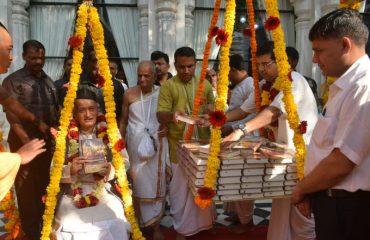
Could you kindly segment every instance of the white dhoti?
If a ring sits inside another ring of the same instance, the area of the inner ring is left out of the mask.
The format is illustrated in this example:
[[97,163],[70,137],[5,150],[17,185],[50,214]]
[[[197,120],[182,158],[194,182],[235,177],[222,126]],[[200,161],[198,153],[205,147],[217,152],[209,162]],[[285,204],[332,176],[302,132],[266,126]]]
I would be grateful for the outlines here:
[[[130,104],[129,109],[129,114],[126,139],[127,139],[127,149],[130,159],[130,165],[129,174],[132,180],[133,197],[135,206],[136,215],[140,226],[145,227],[158,223],[161,219],[164,213],[165,207],[166,183],[166,171],[169,167],[169,163],[168,142],[166,138],[158,139],[158,133],[159,124],[156,117],[158,96],[158,91],[156,90],[150,94],[137,101]],[[148,137],[150,135],[152,138],[149,142],[151,145],[153,140],[157,149],[155,153],[152,157],[144,158],[138,153],[138,149],[141,142],[144,137]]]
[[[115,196],[104,190],[99,200],[98,205],[92,207],[82,208],[80,209],[75,207],[71,196],[67,195],[63,196],[55,219],[58,226],[59,226],[55,233],[57,239],[70,240],[87,240],[85,239],[94,240],[128,240],[130,236],[131,227],[125,217],[122,202]],[[91,186],[82,186],[85,192],[91,191]]]
[[302,215],[299,211],[295,206],[291,205],[290,198],[286,198],[282,199],[273,199],[272,204],[271,214],[269,223],[267,240],[315,240],[315,223],[313,217],[309,219]]
[[170,204],[171,208],[170,211],[173,217],[173,221],[174,229],[179,233],[185,236],[190,236],[195,234],[203,230],[212,228],[216,215],[215,209],[213,205],[210,208],[202,209],[197,206],[194,201],[194,197],[189,188],[187,184],[187,179],[182,168],[180,164],[171,163],[172,173],[173,173],[169,188],[169,194]]

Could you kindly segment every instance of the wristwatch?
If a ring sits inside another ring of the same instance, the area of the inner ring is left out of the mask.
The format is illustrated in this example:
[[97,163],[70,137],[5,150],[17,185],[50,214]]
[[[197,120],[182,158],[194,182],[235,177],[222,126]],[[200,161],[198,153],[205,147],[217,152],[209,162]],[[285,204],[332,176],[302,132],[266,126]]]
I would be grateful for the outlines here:
[[246,123],[242,123],[238,124],[237,123],[234,127],[233,125],[234,130],[238,129],[242,130],[244,137],[248,132],[247,128],[245,124]]

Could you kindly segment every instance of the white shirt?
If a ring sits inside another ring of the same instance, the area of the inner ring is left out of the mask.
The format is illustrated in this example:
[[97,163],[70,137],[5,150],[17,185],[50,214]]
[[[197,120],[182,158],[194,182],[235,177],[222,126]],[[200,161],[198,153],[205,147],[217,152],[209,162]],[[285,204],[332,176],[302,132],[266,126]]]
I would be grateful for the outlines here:
[[350,174],[341,182],[332,188],[338,189],[342,189],[353,192],[359,189],[370,191],[370,88],[370,58],[366,55],[359,59],[339,78],[329,87],[329,98],[326,107],[325,116],[320,116],[313,133],[312,139],[307,154],[307,158],[305,171],[309,173],[326,157],[332,152],[334,148],[338,148],[351,161],[356,165]]
[[229,107],[228,111],[230,111],[242,105],[242,104],[250,95],[254,95],[254,85],[253,78],[251,77],[247,77],[247,78],[243,80],[236,85],[232,91],[232,95],[231,95]]
[[[318,116],[318,112],[316,103],[315,98],[306,80],[302,75],[298,73],[293,71],[292,76],[293,81],[292,84],[292,91],[295,103],[297,107],[298,114],[301,121],[307,121],[307,131],[303,136],[306,146],[309,142]],[[293,130],[290,129],[284,104],[282,100],[283,96],[283,92],[281,90],[270,105],[275,107],[279,109],[282,113],[278,119],[278,129],[274,132],[275,136],[276,142],[286,144],[291,148],[294,148],[293,138],[294,134]]]

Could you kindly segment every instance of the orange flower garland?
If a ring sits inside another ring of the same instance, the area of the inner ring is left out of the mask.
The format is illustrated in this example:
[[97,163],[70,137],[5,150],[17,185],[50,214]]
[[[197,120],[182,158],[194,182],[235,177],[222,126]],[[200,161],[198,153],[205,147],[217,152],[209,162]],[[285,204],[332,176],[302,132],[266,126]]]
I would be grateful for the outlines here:
[[16,204],[15,206],[14,194],[12,188],[5,196],[1,202],[0,207],[0,211],[4,212],[4,217],[8,220],[4,227],[8,234],[5,239],[5,240],[9,240],[16,239],[22,235],[21,226],[21,222],[19,217],[19,213]]
[[[218,85],[217,90],[217,98],[215,102],[215,112],[219,111],[224,112],[226,108],[226,103],[228,91],[228,74],[230,69],[229,62],[229,56],[232,40],[232,33],[234,29],[235,17],[235,8],[236,6],[235,1],[226,1],[225,22],[224,27],[225,31],[228,35],[226,43],[221,47],[220,60],[220,76]],[[217,175],[220,163],[218,156],[220,151],[221,139],[221,126],[216,126],[218,127],[213,127],[211,133],[210,148],[204,180],[204,186],[198,190],[198,194],[195,198],[195,202],[199,207],[204,208],[211,206],[212,202],[212,197],[216,194],[214,189],[217,177]]]
[[[216,25],[217,23],[219,12],[221,1],[222,0],[216,0],[212,18],[211,23],[208,30],[208,38],[205,47],[203,59],[201,72],[199,81],[200,81],[196,96],[194,100],[194,105],[192,113],[192,116],[197,116],[199,112],[199,108],[201,104],[201,96],[203,92],[204,86],[204,82],[206,78],[206,74],[208,66],[208,61],[212,44],[212,40],[215,35],[217,34],[218,28]],[[194,125],[189,125],[189,126],[184,136],[185,141],[186,140],[190,140],[193,132]]]

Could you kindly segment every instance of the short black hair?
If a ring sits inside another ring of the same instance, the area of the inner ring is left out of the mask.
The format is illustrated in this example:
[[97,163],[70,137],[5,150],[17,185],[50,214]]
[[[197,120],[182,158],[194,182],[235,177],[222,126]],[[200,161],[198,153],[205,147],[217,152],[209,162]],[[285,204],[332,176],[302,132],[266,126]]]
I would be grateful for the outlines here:
[[8,32],[8,29],[4,26],[2,22],[0,22],[0,27],[4,29]]
[[288,59],[294,60],[298,62],[299,58],[299,52],[293,47],[290,46],[286,47],[286,53],[288,57]]
[[259,46],[258,46],[256,54],[258,56],[266,55],[266,54],[270,55],[272,60],[276,60],[275,55],[273,49],[274,51],[274,43],[271,41],[269,41],[265,43]]
[[193,57],[195,61],[196,58],[195,55],[195,51],[191,48],[186,46],[178,48],[176,51],[175,50],[174,57],[176,63],[176,59],[178,56]]
[[151,53],[151,61],[159,60],[159,59],[163,58],[168,65],[169,63],[169,56],[165,53],[161,51],[155,51]]
[[45,52],[45,48],[43,44],[40,42],[36,40],[30,40],[26,41],[23,45],[23,53],[26,53],[28,49],[33,48],[37,50],[41,49],[42,50]]
[[234,54],[229,57],[229,66],[236,69],[240,71],[242,70],[246,70],[244,63],[244,60],[242,56],[238,54]]
[[364,23],[362,17],[358,11],[350,9],[337,9],[327,14],[321,18],[314,24],[310,30],[309,35],[309,40],[311,41],[319,39],[324,39],[337,38],[348,37],[356,43],[361,46],[365,46],[368,40],[369,31],[367,27]]

